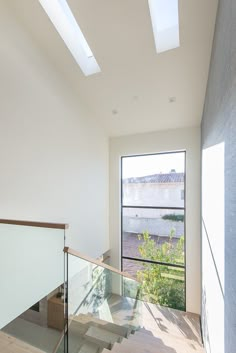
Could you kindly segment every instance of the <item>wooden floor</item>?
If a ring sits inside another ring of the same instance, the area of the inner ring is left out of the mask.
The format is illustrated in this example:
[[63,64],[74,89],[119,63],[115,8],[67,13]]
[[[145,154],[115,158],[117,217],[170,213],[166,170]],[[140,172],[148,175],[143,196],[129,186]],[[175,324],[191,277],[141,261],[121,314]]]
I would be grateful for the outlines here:
[[52,353],[56,345],[60,338],[61,333],[57,330],[43,326],[41,326],[18,317],[10,323],[3,328],[2,331],[9,336],[13,336],[19,340],[27,343],[43,351],[48,353]]
[[44,352],[27,344],[22,341],[19,340],[0,331],[0,352],[3,353],[44,353]]
[[[139,310],[140,314],[138,320],[136,317],[136,323],[139,322],[139,326],[142,327],[139,331],[137,336],[142,333],[147,334],[153,338],[157,338],[155,345],[157,348],[156,353],[177,353],[204,352],[201,336],[199,315],[184,312],[168,308],[153,304],[143,302],[139,302]],[[121,323],[125,318],[126,311],[121,309],[127,305],[126,302],[122,304],[122,297],[116,296],[113,295],[112,301],[116,303],[115,308],[115,313],[111,314],[117,323]]]
[[201,333],[200,326],[200,319],[199,315],[168,308],[153,304],[142,302],[142,318],[141,323],[144,328],[149,331],[155,336],[160,336],[160,334],[169,334],[183,339],[187,339],[192,341],[193,343],[202,345]]

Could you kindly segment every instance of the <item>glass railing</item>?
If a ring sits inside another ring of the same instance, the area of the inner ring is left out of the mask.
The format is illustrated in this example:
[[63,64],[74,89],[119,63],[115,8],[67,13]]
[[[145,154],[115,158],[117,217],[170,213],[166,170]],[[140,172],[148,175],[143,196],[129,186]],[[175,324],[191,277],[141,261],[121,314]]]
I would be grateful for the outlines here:
[[44,352],[51,353],[59,353],[100,352],[105,348],[110,349],[115,342],[120,342],[123,337],[127,337],[141,325],[141,306],[139,300],[140,283],[128,275],[100,261],[86,257],[70,249],[64,248],[65,233],[66,225],[35,222],[0,220],[0,238],[1,242],[0,257],[0,271],[2,282],[1,294],[3,299],[0,305],[0,335],[4,337],[13,336],[16,344],[31,352],[32,346]]
[[11,340],[13,343],[13,349],[15,344],[20,347],[25,347],[25,351],[34,351],[34,347],[43,352],[49,353],[53,353],[64,335],[64,325],[65,321],[64,306],[64,301],[61,295],[63,284],[60,286],[26,310],[20,315],[3,327],[1,328],[0,335],[15,337]]
[[32,346],[48,353],[53,353],[56,345],[64,329],[64,300],[62,294],[64,283],[64,255],[63,251],[64,245],[66,226],[65,224],[44,223],[40,222],[7,220],[0,220],[0,239],[1,243],[0,254],[1,301],[0,306],[0,333],[2,337],[13,336],[12,342],[20,346],[26,346],[25,351],[31,351]]
[[[95,350],[100,351],[104,348],[110,349],[115,342],[119,342],[123,337],[127,337],[131,332],[139,327],[140,321],[140,307],[138,297],[140,284],[130,276],[123,273],[105,264],[82,255],[70,249],[65,249],[66,267],[66,314],[68,322],[68,328],[65,336],[61,341],[57,349],[57,353],[61,353],[65,350],[66,353],[74,353],[86,351],[90,346]],[[130,294],[126,289],[126,296],[123,295],[124,278],[126,278],[126,288],[130,287]]]

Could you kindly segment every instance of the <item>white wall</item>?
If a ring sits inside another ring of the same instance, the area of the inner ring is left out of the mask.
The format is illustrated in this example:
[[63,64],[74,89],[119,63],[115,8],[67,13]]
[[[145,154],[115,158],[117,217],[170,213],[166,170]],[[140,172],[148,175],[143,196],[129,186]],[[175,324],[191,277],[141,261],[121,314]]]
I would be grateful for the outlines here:
[[79,97],[75,96],[69,85],[56,70],[53,64],[47,60],[47,55],[37,47],[29,31],[15,19],[13,14],[4,7],[4,3],[1,3],[0,14],[0,100],[0,161],[1,165],[0,182],[0,218],[35,220],[69,223],[70,227],[67,233],[68,237],[67,241],[68,245],[92,256],[98,256],[108,249],[108,139],[100,128],[95,117],[91,117]]
[[186,150],[186,247],[186,268],[187,288],[186,307],[188,311],[200,314],[200,128],[188,128],[150,133],[113,138],[110,141],[110,238],[112,266],[120,267],[120,194],[120,157],[126,155],[142,154],[180,150]]
[[203,338],[207,353],[231,353],[236,351],[236,238],[236,126],[236,62],[235,58],[236,48],[235,34],[236,30],[236,0],[225,0],[219,2],[212,53],[211,63],[202,122],[202,240],[202,328]]
[[50,293],[64,282],[64,255],[63,251],[64,239],[64,230],[0,224],[0,272],[1,284],[0,307],[0,329],[17,317],[34,304]]

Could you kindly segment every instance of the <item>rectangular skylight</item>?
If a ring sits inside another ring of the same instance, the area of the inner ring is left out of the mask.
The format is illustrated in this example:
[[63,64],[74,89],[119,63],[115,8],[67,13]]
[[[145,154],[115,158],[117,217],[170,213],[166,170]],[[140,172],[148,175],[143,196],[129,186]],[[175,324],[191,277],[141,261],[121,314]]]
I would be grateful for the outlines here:
[[68,48],[76,61],[79,65],[85,76],[91,75],[100,72],[101,70],[86,40],[70,9],[68,5],[66,0],[39,0],[40,3],[58,32],[62,38]]
[[179,35],[179,23],[178,4],[178,0],[149,0],[149,6],[152,24],[155,42],[156,48],[157,53],[161,53],[178,47],[180,46]]

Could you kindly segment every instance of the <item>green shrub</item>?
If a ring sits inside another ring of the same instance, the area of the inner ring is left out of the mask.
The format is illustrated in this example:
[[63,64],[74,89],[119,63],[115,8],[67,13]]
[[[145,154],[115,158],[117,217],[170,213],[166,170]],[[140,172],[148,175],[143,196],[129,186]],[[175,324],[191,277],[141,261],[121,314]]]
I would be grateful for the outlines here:
[[[139,298],[143,300],[181,310],[185,310],[185,279],[183,268],[177,268],[166,265],[161,265],[149,263],[143,263],[143,268],[137,272],[137,278],[141,283]],[[182,236],[177,243],[173,243],[173,239],[174,231],[172,231],[167,241],[158,247],[155,241],[150,236],[147,231],[138,236],[142,243],[138,249],[142,258],[160,262],[176,264],[184,264],[184,237]]]
[[162,219],[167,220],[175,221],[179,222],[183,222],[184,220],[184,215],[177,214],[179,215],[171,214],[167,214],[163,216]]

